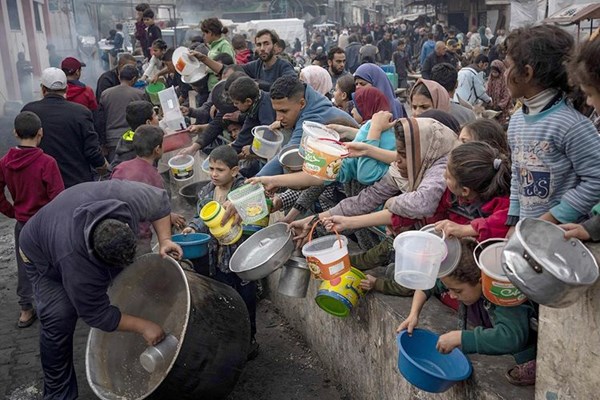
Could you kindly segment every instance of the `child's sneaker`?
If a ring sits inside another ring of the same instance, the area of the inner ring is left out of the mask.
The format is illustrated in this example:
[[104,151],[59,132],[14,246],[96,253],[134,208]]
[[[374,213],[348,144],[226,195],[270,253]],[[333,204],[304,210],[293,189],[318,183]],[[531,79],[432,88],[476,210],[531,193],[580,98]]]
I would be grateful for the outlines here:
[[509,370],[507,372],[505,376],[510,383],[517,386],[529,386],[535,384],[536,374],[536,360],[532,360],[525,363],[517,365]]

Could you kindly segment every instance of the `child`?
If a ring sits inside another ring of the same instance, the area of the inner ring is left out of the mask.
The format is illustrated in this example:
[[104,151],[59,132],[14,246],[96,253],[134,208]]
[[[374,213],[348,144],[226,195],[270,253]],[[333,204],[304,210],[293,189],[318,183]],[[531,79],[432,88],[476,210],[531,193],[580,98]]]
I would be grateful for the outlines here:
[[[120,163],[112,172],[111,179],[116,179],[140,182],[163,189],[164,188],[163,181],[155,166],[158,161],[162,157],[163,153],[162,145],[164,133],[160,127],[148,125],[142,125],[136,129],[135,133],[131,142],[134,150],[137,157],[133,159]],[[143,221],[140,225],[138,236],[137,256],[152,252],[151,242],[152,238],[151,224]],[[185,226],[185,218],[179,214],[171,213],[171,224],[180,229]]]
[[[476,243],[469,239],[461,239],[462,254],[461,259],[456,269],[447,276],[438,280],[436,285],[432,290],[426,291],[417,290],[414,295],[410,313],[406,320],[399,325],[397,333],[406,329],[410,335],[418,324],[420,313],[426,301],[433,294],[438,296],[445,292],[462,303],[459,309],[459,322],[461,329],[448,332],[440,336],[437,345],[438,351],[445,354],[450,352],[455,348],[460,347],[464,353],[470,354],[475,353],[493,355],[512,354],[518,364],[506,372],[506,377],[511,384],[522,386],[533,385],[535,381],[536,358],[536,334],[530,327],[530,319],[536,315],[535,309],[529,302],[513,307],[503,307],[492,304],[483,296],[481,282],[481,272],[476,264],[473,253]],[[473,330],[466,329],[468,324],[475,326]]]
[[408,88],[408,83],[407,79],[408,77],[408,73],[413,73],[410,63],[411,58],[409,54],[406,50],[406,43],[404,39],[398,40],[397,50],[393,54],[392,58],[394,63],[396,73],[398,76],[398,88]]
[[235,52],[235,63],[238,65],[243,65],[249,63],[252,59],[252,52],[248,48],[246,39],[242,34],[237,34],[233,36],[231,43]]
[[412,113],[411,116],[415,118],[420,116],[424,112],[431,109],[435,109],[450,113],[450,99],[448,93],[445,88],[435,81],[423,79],[419,79],[412,88],[409,96]]
[[[143,22],[146,26],[147,36],[146,36],[148,44],[152,44],[158,39],[162,39],[162,32],[160,28],[155,24],[154,20],[155,14],[152,9],[148,8],[143,13]],[[144,54],[146,58],[150,58],[150,53],[149,49],[144,49]]]
[[163,59],[166,53],[167,49],[167,44],[161,39],[156,39],[152,44],[152,52],[153,54],[148,63],[140,80],[149,81],[153,83],[157,82],[159,77],[167,73],[168,71],[163,62]]
[[570,76],[575,83],[579,85],[581,89],[587,97],[587,104],[591,106],[595,109],[591,117],[592,121],[600,134],[600,66],[597,61],[600,60],[600,37],[591,38],[580,46],[576,55],[572,61],[570,68]]
[[350,75],[344,75],[337,80],[333,97],[336,107],[346,112],[351,115],[352,109],[354,108],[354,104],[352,100],[352,96],[355,90],[354,78]]
[[[248,356],[249,361],[258,355],[258,345],[255,338],[256,328],[256,283],[243,281],[229,269],[229,261],[234,252],[243,241],[244,237],[233,245],[220,245],[214,237],[210,240],[208,257],[209,275],[213,278],[234,288],[240,295],[246,304],[250,318],[251,330],[251,347]],[[222,204],[226,202],[228,193],[233,190],[244,185],[245,178],[239,175],[238,154],[231,146],[223,145],[215,148],[209,155],[209,163],[211,182],[206,185],[199,191],[197,209],[201,210],[203,206],[212,201],[216,201]],[[193,219],[182,232],[185,234],[193,232],[210,233],[208,228],[199,217]]]
[[592,123],[567,104],[565,94],[569,87],[566,64],[573,46],[573,37],[559,27],[546,25],[515,29],[506,39],[507,84],[513,99],[523,98],[523,107],[512,116],[508,130],[508,141],[511,149],[512,165],[512,176],[509,214],[507,224],[513,226],[520,219],[530,217],[543,219],[555,223],[575,222],[584,217],[597,201],[600,190],[600,137]]
[[501,125],[497,121],[488,119],[478,119],[465,125],[460,132],[459,139],[462,143],[473,141],[481,141],[487,143],[504,154],[508,155],[510,151],[507,140],[507,136]]
[[[36,318],[36,313],[33,307],[33,293],[32,286],[27,276],[24,262],[19,251],[19,236],[24,225],[37,211],[54,198],[65,188],[57,163],[51,156],[47,155],[38,147],[43,136],[41,121],[37,115],[32,112],[25,111],[16,116],[14,123],[14,131],[19,143],[17,147],[11,148],[5,156],[0,159],[0,212],[10,218],[16,218],[14,233],[18,274],[17,293],[21,310],[17,326],[22,329],[31,326]],[[13,205],[5,198],[5,186],[7,186],[13,200]]]
[[141,125],[149,125],[158,126],[159,123],[158,118],[153,106],[150,102],[142,100],[130,102],[126,108],[126,120],[130,127],[119,140],[115,152],[115,156],[111,165],[113,169],[122,162],[129,160],[134,159],[136,155],[133,145],[133,140],[135,132]]

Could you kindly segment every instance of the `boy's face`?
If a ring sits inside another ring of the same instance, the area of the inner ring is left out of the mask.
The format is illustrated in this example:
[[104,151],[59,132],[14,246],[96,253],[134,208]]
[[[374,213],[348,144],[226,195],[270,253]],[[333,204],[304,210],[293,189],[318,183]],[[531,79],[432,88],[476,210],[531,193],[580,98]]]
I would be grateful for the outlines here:
[[159,120],[158,115],[154,110],[151,119],[150,119],[145,122],[149,125],[158,126],[159,124]]
[[443,277],[445,278],[440,278],[442,282],[446,287],[449,291],[450,297],[459,301],[468,306],[474,304],[481,298],[482,294],[481,281],[479,281],[476,285],[472,285],[469,283],[461,282],[454,278],[450,277]]
[[588,106],[594,107],[597,112],[600,112],[600,89],[590,85],[584,84],[579,85],[586,96],[586,102]]
[[233,123],[230,123],[227,127],[227,129],[233,140],[236,140],[242,127],[241,125]]
[[163,55],[164,55],[165,51],[160,48],[156,47],[152,47],[152,49],[153,55],[160,59],[162,59]]
[[399,44],[397,47],[398,51],[404,51],[404,50],[406,46],[405,44]]
[[339,106],[339,105],[343,104],[343,102],[347,100],[347,94],[340,89],[339,85],[336,84],[336,87],[333,95],[335,103],[335,104]]
[[236,100],[232,100],[233,105],[241,112],[244,113],[248,111],[251,107],[252,105],[252,101],[249,97],[243,101]]
[[295,125],[301,112],[305,105],[306,101],[303,96],[299,99],[290,98],[276,99],[271,99],[273,109],[276,113],[276,120],[280,121],[283,128],[292,129]]
[[147,27],[153,25],[154,23],[153,18],[145,17],[144,16],[143,21],[144,23]]
[[233,180],[237,174],[239,167],[230,168],[223,162],[219,160],[215,160],[209,159],[209,165],[210,175],[212,183],[216,186],[226,186],[230,184]]
[[161,159],[164,153],[162,145],[158,146],[154,149],[154,160],[157,161]]

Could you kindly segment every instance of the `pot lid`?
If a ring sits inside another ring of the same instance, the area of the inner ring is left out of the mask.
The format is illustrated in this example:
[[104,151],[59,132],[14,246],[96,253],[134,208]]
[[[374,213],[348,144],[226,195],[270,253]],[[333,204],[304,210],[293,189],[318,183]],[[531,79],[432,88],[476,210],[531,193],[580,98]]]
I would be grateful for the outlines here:
[[581,284],[593,284],[597,279],[599,274],[597,262],[589,250],[579,239],[565,239],[563,229],[556,225],[544,220],[532,218],[525,218],[516,224],[515,233],[524,250],[532,260],[529,264],[535,263],[564,283]]
[[241,272],[251,270],[263,264],[270,259],[283,248],[291,239],[291,233],[288,229],[288,224],[280,222],[264,228],[254,234],[243,242],[236,251],[244,255],[243,265],[239,265],[233,272]]
[[[447,276],[455,270],[459,263],[462,253],[462,249],[461,245],[460,240],[455,237],[446,237],[445,242],[447,249],[447,255],[440,265],[440,269],[437,277],[440,278]],[[420,231],[431,233],[441,238],[442,238],[442,232],[435,231],[435,227],[433,223],[420,229]]]

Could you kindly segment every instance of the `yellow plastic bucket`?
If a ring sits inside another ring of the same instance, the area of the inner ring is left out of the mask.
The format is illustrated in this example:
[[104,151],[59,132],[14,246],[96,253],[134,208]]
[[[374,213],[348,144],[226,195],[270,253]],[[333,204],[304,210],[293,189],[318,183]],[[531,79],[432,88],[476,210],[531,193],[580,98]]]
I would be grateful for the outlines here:
[[230,218],[224,226],[221,226],[222,219],[225,215],[225,211],[219,203],[215,201],[211,201],[204,206],[200,211],[199,215],[209,229],[211,233],[220,244],[225,245],[230,245],[236,243],[241,237],[243,233],[241,225],[233,225],[233,218]]
[[327,181],[335,181],[341,168],[342,162],[342,158],[348,154],[347,149],[339,142],[335,140],[321,138],[317,139],[309,137],[306,141],[306,147],[304,156],[303,171],[308,174]]
[[360,287],[360,281],[367,278],[364,274],[357,269],[352,267],[349,271],[339,277],[329,281],[325,280],[321,283],[315,300],[317,304],[321,309],[330,314],[341,318],[346,317],[354,307],[358,304],[360,297],[364,296],[365,292]]

